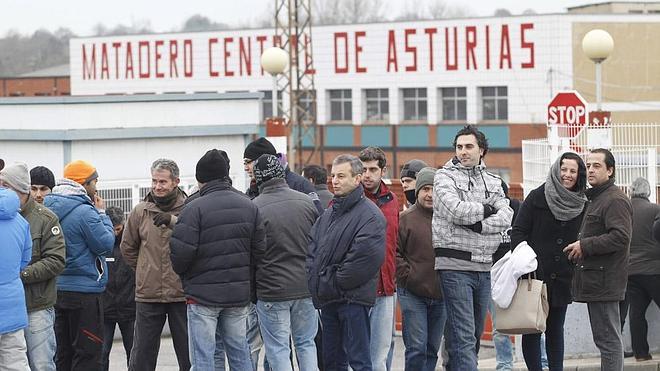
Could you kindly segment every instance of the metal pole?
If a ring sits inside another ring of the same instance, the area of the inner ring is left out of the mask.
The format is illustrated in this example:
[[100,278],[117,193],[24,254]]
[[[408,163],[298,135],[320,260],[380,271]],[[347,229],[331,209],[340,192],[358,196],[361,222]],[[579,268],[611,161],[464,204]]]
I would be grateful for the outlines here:
[[272,118],[274,118],[279,117],[278,112],[278,93],[278,85],[277,78],[276,74],[273,74],[272,77]]
[[602,91],[602,66],[601,62],[596,62],[596,95],[597,107],[597,111],[601,111]]

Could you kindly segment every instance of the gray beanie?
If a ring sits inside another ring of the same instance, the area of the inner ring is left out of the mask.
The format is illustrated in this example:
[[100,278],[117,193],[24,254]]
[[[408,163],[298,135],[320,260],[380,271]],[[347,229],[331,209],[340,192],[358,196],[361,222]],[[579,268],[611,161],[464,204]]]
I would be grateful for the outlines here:
[[419,192],[424,186],[429,185],[433,186],[435,173],[436,173],[437,169],[430,167],[425,167],[417,173],[415,195],[417,197]]
[[0,180],[5,182],[14,190],[20,193],[25,194],[30,194],[30,188],[31,182],[28,168],[26,164],[21,162],[18,162],[12,165],[6,166],[0,173]]
[[400,175],[400,179],[407,177],[415,179],[417,177],[417,173],[422,169],[429,166],[428,164],[421,160],[413,159],[404,164],[401,171]]
[[651,190],[650,189],[650,184],[645,178],[639,177],[634,180],[630,187],[630,194],[631,198],[634,197],[649,198]]

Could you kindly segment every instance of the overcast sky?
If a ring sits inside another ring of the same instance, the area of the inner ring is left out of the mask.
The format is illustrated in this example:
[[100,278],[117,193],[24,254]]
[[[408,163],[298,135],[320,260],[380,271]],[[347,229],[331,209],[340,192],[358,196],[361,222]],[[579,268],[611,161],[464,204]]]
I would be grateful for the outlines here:
[[[275,0],[129,0],[98,1],[82,0],[2,0],[3,9],[0,13],[0,36],[4,36],[8,30],[15,30],[23,34],[30,34],[41,27],[51,31],[61,27],[67,27],[80,36],[91,35],[96,24],[101,23],[110,28],[120,24],[128,25],[148,21],[155,32],[166,32],[179,28],[188,17],[195,14],[201,14],[215,21],[235,25],[246,24],[261,16],[270,8],[274,8]],[[529,7],[539,13],[553,13],[564,12],[566,7],[596,2],[598,0],[474,0],[470,1],[446,0],[447,5],[462,6],[467,3],[474,14],[480,16],[491,16],[496,8],[507,8],[514,14],[519,14]],[[385,0],[390,8],[386,12],[389,18],[400,12],[406,3],[419,0]]]

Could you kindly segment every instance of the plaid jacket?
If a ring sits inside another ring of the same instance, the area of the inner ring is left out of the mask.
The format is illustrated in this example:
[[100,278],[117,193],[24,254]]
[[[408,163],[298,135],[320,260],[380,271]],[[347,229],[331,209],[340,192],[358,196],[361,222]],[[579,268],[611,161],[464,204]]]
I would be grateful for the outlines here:
[[[509,205],[509,201],[504,194],[499,177],[486,171],[483,161],[473,168],[467,168],[461,165],[457,159],[453,158],[437,171],[434,178],[434,210],[432,224],[433,246],[436,251],[436,267],[438,262],[437,249],[450,249],[468,252],[471,254],[471,261],[481,263],[491,263],[493,254],[502,241],[502,233],[511,226],[513,211]],[[484,203],[496,208],[497,212],[484,220]],[[482,222],[482,232],[478,233],[466,227],[478,222]]]

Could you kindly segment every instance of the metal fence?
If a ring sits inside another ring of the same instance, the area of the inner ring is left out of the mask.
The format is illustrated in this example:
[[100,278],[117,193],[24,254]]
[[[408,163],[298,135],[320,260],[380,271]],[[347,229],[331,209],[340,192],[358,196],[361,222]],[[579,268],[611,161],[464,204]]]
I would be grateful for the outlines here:
[[630,184],[638,177],[645,177],[651,185],[655,185],[656,191],[651,194],[651,201],[656,202],[660,188],[660,180],[657,176],[660,172],[660,124],[654,123],[612,123],[611,128],[589,127],[584,129],[571,138],[562,138],[552,143],[550,138],[526,140],[522,140],[523,172],[523,189],[525,196],[533,189],[545,182],[550,166],[558,154],[568,151],[576,152],[585,159],[589,149],[605,137],[612,144],[608,147],[612,152],[616,161],[616,184],[627,192]]
[[[137,179],[139,180],[121,181],[106,181],[99,183],[98,190],[98,195],[105,200],[106,206],[115,206],[121,208],[126,215],[140,202],[144,199],[151,189],[151,179]],[[180,186],[186,193],[190,194],[195,191],[197,183],[194,178],[181,178]]]

